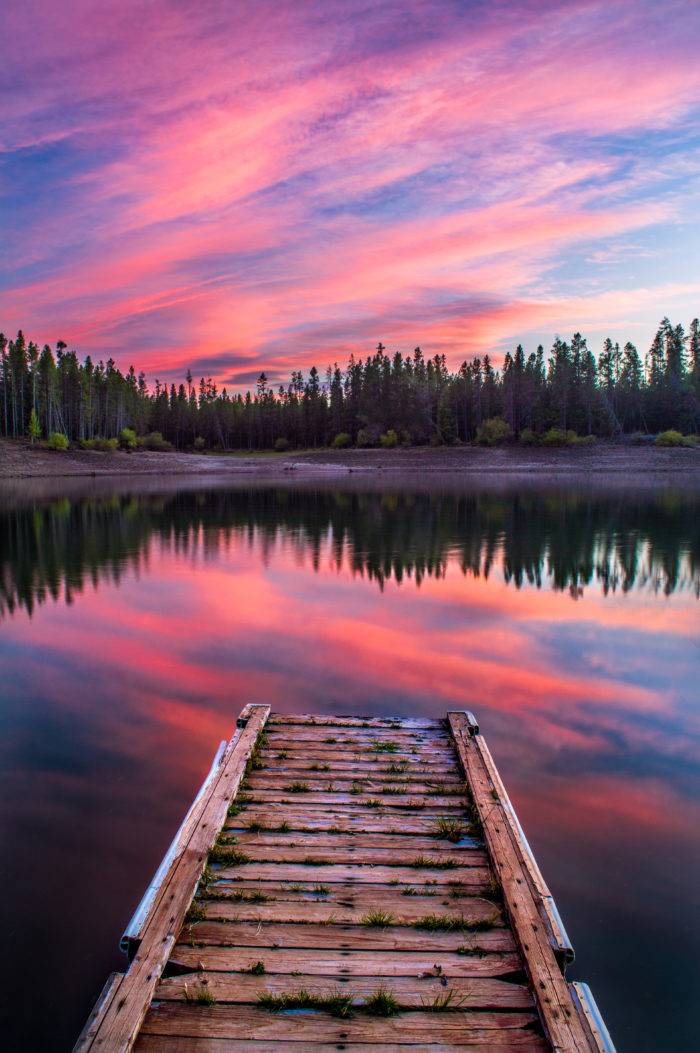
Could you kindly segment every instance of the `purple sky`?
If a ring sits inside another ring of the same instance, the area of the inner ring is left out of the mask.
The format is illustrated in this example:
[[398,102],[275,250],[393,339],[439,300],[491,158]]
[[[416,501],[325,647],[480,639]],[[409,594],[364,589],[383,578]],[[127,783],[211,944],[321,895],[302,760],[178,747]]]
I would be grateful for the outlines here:
[[577,2],[364,2],[360,0],[278,3],[219,0],[6,0],[0,10],[3,55],[0,119],[0,328],[11,333],[20,327],[41,343],[62,338],[82,352],[145,368],[151,377],[179,378],[188,366],[230,384],[249,384],[263,367],[275,381],[298,369],[369,351],[380,339],[391,349],[446,352],[452,365],[477,352],[501,353],[521,340],[529,347],[580,328],[596,350],[606,335],[637,341],[643,351],[663,314],[686,323],[699,312],[700,6],[696,0]]

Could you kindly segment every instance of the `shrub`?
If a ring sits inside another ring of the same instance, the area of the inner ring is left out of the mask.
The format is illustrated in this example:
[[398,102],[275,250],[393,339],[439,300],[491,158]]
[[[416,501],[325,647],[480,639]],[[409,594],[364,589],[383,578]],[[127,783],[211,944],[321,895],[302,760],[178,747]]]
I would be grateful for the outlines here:
[[357,432],[357,446],[362,447],[369,447],[374,445],[374,438],[368,429],[362,428]]
[[577,445],[594,445],[597,441],[596,436],[592,434],[582,436],[576,436],[574,443]]
[[274,447],[275,452],[286,452],[289,448],[289,444],[288,440],[284,437],[280,436],[275,440]]
[[554,428],[550,428],[541,438],[542,445],[547,446],[562,446],[566,444],[566,433],[562,429]]
[[67,437],[65,434],[58,432],[54,432],[49,435],[48,442],[48,447],[53,450],[58,451],[66,451],[69,447],[69,442]]
[[193,445],[196,452],[201,452],[205,450],[206,446],[206,442],[204,438],[200,436],[195,437]]
[[152,432],[143,438],[142,444],[147,450],[156,451],[169,451],[173,449],[172,444],[163,438],[162,434],[159,432]]
[[332,441],[332,446],[337,449],[341,449],[349,447],[351,444],[351,436],[346,432],[339,432]]
[[557,428],[550,428],[541,438],[542,445],[551,447],[556,446],[563,446],[575,444],[578,439],[576,432],[571,430],[565,430]]
[[532,429],[526,428],[519,433],[519,442],[523,445],[534,445],[538,439]]
[[477,443],[488,446],[495,446],[503,443],[510,437],[510,429],[506,421],[500,417],[486,419],[478,428],[476,438]]
[[136,432],[132,429],[127,427],[122,430],[119,437],[119,443],[124,450],[136,450],[137,442]]
[[387,432],[380,435],[380,443],[383,448],[395,448],[398,444],[398,437],[396,431],[390,428]]
[[692,447],[696,445],[696,441],[695,437],[690,435],[684,436],[680,432],[671,429],[663,432],[657,435],[654,441],[655,446],[668,447],[677,447],[681,446],[688,447]]
[[115,438],[94,438],[92,439],[80,439],[80,445],[82,449],[111,453],[117,450],[120,441]]

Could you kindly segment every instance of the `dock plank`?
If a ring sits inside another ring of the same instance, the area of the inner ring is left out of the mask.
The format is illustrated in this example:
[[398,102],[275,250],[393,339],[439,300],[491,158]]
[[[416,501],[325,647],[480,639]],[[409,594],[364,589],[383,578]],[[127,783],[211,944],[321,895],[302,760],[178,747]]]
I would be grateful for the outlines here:
[[314,976],[407,976],[414,977],[435,974],[437,966],[446,977],[496,977],[518,972],[521,967],[520,958],[513,946],[512,952],[500,953],[479,952],[460,954],[455,951],[422,949],[418,951],[375,950],[371,949],[350,951],[340,946],[322,949],[293,947],[281,948],[221,945],[191,946],[187,944],[177,944],[173,952],[173,959],[193,970],[233,972],[249,972],[256,963],[262,961],[268,974],[280,974]]
[[430,1040],[428,1044],[402,1041],[398,1043],[382,1041],[377,1043],[362,1041],[358,1043],[344,1039],[342,1043],[304,1040],[300,1043],[292,1039],[276,1039],[268,1041],[179,1037],[170,1035],[140,1035],[136,1048],[139,1053],[221,1053],[276,1053],[281,1050],[296,1053],[334,1053],[341,1049],[345,1053],[403,1053],[412,1049],[419,1053],[452,1053],[457,1048],[466,1048],[471,1053],[493,1053],[494,1049],[502,1053],[546,1053],[552,1049],[544,1039],[532,1033],[523,1031],[517,1033],[506,1042],[497,1044],[492,1037],[485,1041],[468,1041],[457,1046],[451,1041],[446,1043]]
[[391,865],[408,866],[422,855],[445,865],[459,861],[459,866],[488,867],[488,857],[483,849],[469,847],[456,852],[438,846],[438,842],[425,839],[403,839],[410,842],[408,847],[392,847],[368,848],[361,845],[338,846],[327,843],[331,838],[323,838],[315,841],[308,835],[303,843],[262,843],[253,839],[256,835],[237,834],[235,845],[255,862],[302,863],[309,858],[322,858],[333,864],[351,864],[357,862],[360,856],[364,866]]
[[340,924],[331,926],[320,924],[269,923],[261,924],[257,921],[236,921],[206,920],[186,925],[182,932],[189,946],[217,945],[227,947],[264,947],[284,949],[334,949],[396,953],[420,952],[434,955],[440,952],[453,953],[463,947],[477,954],[516,953],[516,944],[510,929],[498,927],[474,933],[442,931],[433,932],[395,926],[382,929],[362,925]]
[[[310,857],[307,865],[283,862],[259,862],[254,860],[237,867],[223,866],[215,871],[217,879],[241,879],[247,881],[263,881],[267,880],[297,882],[314,880],[323,883],[354,882],[360,884],[370,884],[400,882],[405,884],[446,881],[446,870],[430,866],[431,857],[426,856],[424,865],[418,865],[419,856],[414,866],[354,865],[335,863],[320,856]],[[490,878],[490,868],[472,865],[459,866],[449,859],[450,866],[447,874],[452,881],[486,888]]]
[[390,925],[413,925],[434,913],[447,914],[453,924],[474,925],[495,924],[494,917],[497,913],[492,902],[474,896],[460,901],[456,909],[436,908],[435,900],[423,896],[403,897],[398,893],[392,899],[391,907],[373,891],[363,893],[355,893],[345,902],[334,902],[328,897],[323,900],[305,900],[302,907],[299,901],[276,900],[272,902],[261,903],[208,899],[202,901],[208,919],[236,920],[253,919],[260,921],[337,924],[362,924],[373,911],[381,909],[390,915]]
[[343,995],[352,999],[355,1007],[359,1008],[380,988],[391,994],[402,1008],[421,1009],[428,1007],[436,1000],[449,996],[460,1009],[534,1010],[534,999],[528,987],[489,977],[442,976],[430,965],[423,975],[398,976],[377,971],[364,975],[351,974],[341,958],[337,958],[331,978],[308,973],[299,962],[298,975],[278,974],[257,976],[238,972],[209,971],[206,964],[195,973],[161,979],[153,996],[159,1001],[183,1001],[203,987],[215,998],[217,1004],[258,1004],[260,997],[269,994],[277,996],[293,993],[301,988],[313,996],[321,998],[331,996],[340,990]]
[[[273,815],[275,821],[289,826],[291,832],[326,831],[390,834],[406,836],[435,834],[439,819],[447,814],[442,809],[438,812],[397,812],[384,809],[380,813],[368,809],[361,812],[331,807],[321,810],[304,810],[300,807],[286,806],[283,812],[275,808]],[[248,804],[241,815],[227,819],[226,828],[234,830],[240,826],[241,822],[265,824],[271,822],[271,812],[261,804]]]
[[546,1034],[557,1053],[583,1053],[591,1049],[572,1001],[571,994],[550,944],[544,921],[532,893],[525,868],[510,834],[509,824],[481,751],[480,735],[474,734],[465,714],[449,713],[449,717],[458,753],[468,779],[483,828],[490,857],[501,887],[507,908],[533,988],[538,994],[538,1006]]
[[324,1012],[310,1012],[306,1014],[271,1013],[256,1007],[221,1004],[204,1006],[183,1002],[164,1002],[152,1005],[143,1025],[142,1034],[192,1037],[254,1039],[258,1041],[283,1040],[293,1036],[295,1041],[357,1041],[381,1043],[389,1033],[395,1041],[414,1042],[449,1041],[457,1045],[467,1045],[474,1042],[508,1045],[520,1034],[529,1039],[529,1031],[538,1025],[537,1014],[528,1012],[456,1011],[442,1013],[422,1012],[407,1012],[388,1019],[358,1014],[348,1019],[337,1019]]

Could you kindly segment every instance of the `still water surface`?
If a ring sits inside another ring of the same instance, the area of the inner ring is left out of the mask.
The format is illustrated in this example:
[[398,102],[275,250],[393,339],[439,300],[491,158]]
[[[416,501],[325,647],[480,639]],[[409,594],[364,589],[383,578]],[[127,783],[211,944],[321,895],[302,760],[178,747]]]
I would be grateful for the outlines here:
[[318,484],[295,488],[212,483],[206,486],[86,483],[60,497],[0,492],[0,794],[3,1032],[12,1049],[68,1050],[107,974],[122,965],[117,941],[222,739],[230,735],[235,715],[248,701],[266,701],[281,711],[440,716],[450,707],[475,710],[578,952],[569,976],[590,982],[621,1053],[696,1049],[700,864],[699,707],[700,500],[697,495],[526,489],[344,490]]

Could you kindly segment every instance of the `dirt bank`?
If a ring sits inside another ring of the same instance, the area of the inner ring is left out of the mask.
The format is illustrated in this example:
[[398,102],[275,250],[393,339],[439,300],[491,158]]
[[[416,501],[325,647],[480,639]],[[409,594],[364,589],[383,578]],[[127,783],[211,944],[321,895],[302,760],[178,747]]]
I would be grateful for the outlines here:
[[368,477],[380,475],[407,482],[434,475],[467,477],[500,475],[536,477],[545,480],[581,479],[653,485],[700,486],[700,448],[667,448],[602,441],[593,446],[548,449],[508,447],[491,449],[477,447],[429,448],[297,452],[259,455],[162,453],[148,451],[104,453],[76,450],[55,452],[19,441],[0,440],[0,479],[117,476],[248,476],[274,478],[362,475]]

